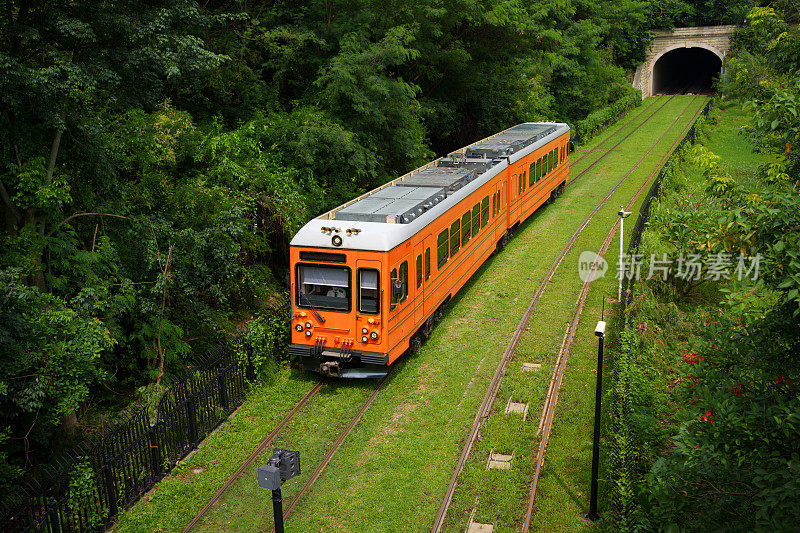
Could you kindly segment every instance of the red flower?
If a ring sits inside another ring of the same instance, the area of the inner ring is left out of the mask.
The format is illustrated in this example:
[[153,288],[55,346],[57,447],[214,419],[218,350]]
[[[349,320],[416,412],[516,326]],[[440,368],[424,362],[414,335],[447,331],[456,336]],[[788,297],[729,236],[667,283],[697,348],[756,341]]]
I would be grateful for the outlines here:
[[684,363],[689,364],[699,364],[704,358],[699,356],[699,352],[689,352],[684,349],[681,353]]
[[737,382],[737,383],[734,387],[734,394],[737,395],[742,395],[742,386],[741,382]]
[[709,422],[709,423],[713,423],[715,421],[712,415],[712,410],[709,409],[705,415],[703,415],[703,420]]
[[780,375],[775,375],[774,381],[776,385],[777,384],[778,384],[784,381],[785,381],[786,378],[784,376]]

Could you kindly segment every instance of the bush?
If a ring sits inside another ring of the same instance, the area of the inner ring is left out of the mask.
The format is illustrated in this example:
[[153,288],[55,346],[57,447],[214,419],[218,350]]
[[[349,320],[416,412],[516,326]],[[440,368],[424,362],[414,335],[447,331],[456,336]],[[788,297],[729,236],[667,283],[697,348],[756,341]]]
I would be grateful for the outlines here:
[[575,139],[582,141],[586,141],[601,129],[607,125],[617,120],[629,110],[641,105],[642,100],[640,91],[636,91],[635,93],[622,97],[611,105],[593,112],[575,126]]

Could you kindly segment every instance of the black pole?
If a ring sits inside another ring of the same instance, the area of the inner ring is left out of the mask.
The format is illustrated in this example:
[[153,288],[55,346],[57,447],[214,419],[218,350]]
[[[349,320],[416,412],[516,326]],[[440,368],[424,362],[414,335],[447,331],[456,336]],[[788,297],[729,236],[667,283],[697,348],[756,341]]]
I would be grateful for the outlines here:
[[601,410],[601,391],[602,379],[603,357],[603,348],[604,334],[599,334],[598,360],[597,369],[596,396],[593,443],[590,506],[589,514],[586,516],[590,520],[595,521],[599,519],[597,511],[598,485],[599,455],[600,420]]
[[272,497],[274,517],[275,529],[275,533],[284,533],[284,527],[282,507],[282,497],[280,488],[272,490]]

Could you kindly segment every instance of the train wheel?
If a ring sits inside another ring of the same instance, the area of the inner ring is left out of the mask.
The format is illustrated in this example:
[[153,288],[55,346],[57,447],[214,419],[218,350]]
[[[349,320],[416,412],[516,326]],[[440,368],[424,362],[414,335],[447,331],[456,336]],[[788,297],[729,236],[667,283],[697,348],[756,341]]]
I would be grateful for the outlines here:
[[499,242],[499,248],[502,249],[507,245],[510,238],[510,233],[508,230],[501,238]]
[[410,340],[409,346],[409,350],[410,354],[415,354],[421,349],[422,343],[422,339],[419,334],[414,334]]

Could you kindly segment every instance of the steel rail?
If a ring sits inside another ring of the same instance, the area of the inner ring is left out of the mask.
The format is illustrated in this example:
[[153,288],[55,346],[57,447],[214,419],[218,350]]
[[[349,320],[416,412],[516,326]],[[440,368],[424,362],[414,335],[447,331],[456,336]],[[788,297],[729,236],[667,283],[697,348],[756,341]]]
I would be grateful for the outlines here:
[[394,365],[388,373],[378,381],[378,384],[353,418],[328,451],[321,462],[314,471],[311,476],[304,484],[283,512],[284,521],[289,516],[302,497],[319,477],[345,439],[352,431],[365,412],[370,407],[385,384],[395,371],[398,365]]
[[[462,452],[431,531],[437,533],[441,530],[448,508],[452,498],[457,480],[468,457],[483,421],[488,416],[511,357],[533,312],[547,285],[582,232],[596,213],[631,174],[633,169],[620,180],[585,219],[573,234],[552,265],[541,283],[516,329],[509,344],[504,353],[477,414],[466,443]],[[615,149],[634,132],[632,132],[611,148],[603,157]],[[658,110],[649,116],[635,131],[654,116],[660,110],[664,108],[663,104]]]
[[[635,133],[654,116],[666,106],[670,102],[678,95],[674,95],[669,98],[643,121],[643,122],[626,135],[618,142],[606,151],[597,159],[590,164],[587,168],[580,172],[573,178],[567,182],[565,188],[570,186],[581,177],[587,173],[601,161]],[[574,164],[570,163],[570,167]]]
[[[540,422],[542,430],[542,438],[537,453],[536,465],[529,495],[528,505],[522,531],[527,533],[529,529],[534,507],[534,500],[539,477],[543,466],[546,449],[555,412],[559,389],[561,385],[568,355],[586,299],[588,295],[591,282],[589,277],[584,283],[578,298],[575,314],[572,321],[569,325],[557,357],[556,364]],[[628,209],[634,204],[675,148],[682,140],[680,135],[626,205]],[[687,107],[675,120],[628,174],[632,173],[663,138],[696,100],[695,96]],[[606,236],[598,255],[605,254],[609,246],[619,224],[618,218]],[[686,133],[702,111],[704,106],[701,106],[681,133]],[[596,267],[597,262],[592,265],[593,271]]]
[[[570,165],[576,165],[589,155],[597,150],[607,142],[621,132],[625,128],[627,127],[637,119],[647,112],[650,108],[648,107],[641,110],[636,116],[632,117],[629,121],[622,125],[614,132],[609,135],[597,145],[573,162],[570,162]],[[660,99],[664,96],[654,96],[653,99]],[[673,98],[674,96],[666,101],[667,102]]]
[[319,380],[312,388],[295,406],[284,418],[264,439],[235,471],[227,478],[225,482],[208,502],[184,529],[184,533],[192,529],[211,507],[215,503],[216,503],[225,491],[242,473],[263,451],[269,444],[277,434],[306,403],[311,398],[316,395],[323,385],[325,381]]

